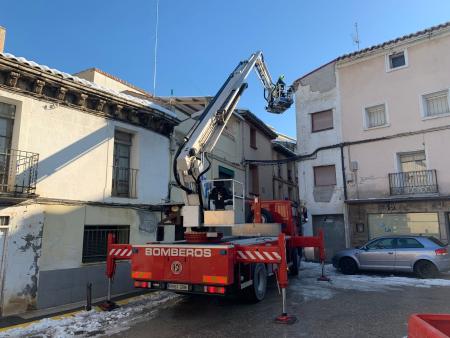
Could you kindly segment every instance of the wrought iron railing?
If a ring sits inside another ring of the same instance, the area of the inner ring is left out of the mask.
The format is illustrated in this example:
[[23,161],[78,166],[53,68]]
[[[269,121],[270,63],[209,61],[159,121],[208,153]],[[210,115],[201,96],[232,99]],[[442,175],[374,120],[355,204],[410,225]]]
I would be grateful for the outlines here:
[[39,154],[20,150],[8,149],[9,150],[0,153],[0,194],[28,195],[32,195],[36,193],[37,170],[38,168]]
[[390,173],[389,176],[390,194],[393,195],[419,194],[428,193],[438,193],[438,188],[436,170],[425,170],[421,171],[402,172],[396,173]]
[[113,233],[115,236],[116,243],[123,244],[129,244],[130,228],[128,225],[109,225],[105,226],[91,225],[85,225],[84,230],[83,243],[82,262],[85,263],[105,261],[107,254],[107,238],[109,233]]
[[138,171],[137,169],[118,167],[114,166],[113,169],[112,195],[116,197],[133,198],[137,198],[137,175]]

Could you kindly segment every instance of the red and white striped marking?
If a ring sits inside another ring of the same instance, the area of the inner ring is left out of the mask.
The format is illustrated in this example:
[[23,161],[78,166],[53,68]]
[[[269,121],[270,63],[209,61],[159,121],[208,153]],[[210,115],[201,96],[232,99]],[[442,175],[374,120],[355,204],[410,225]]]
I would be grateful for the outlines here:
[[281,260],[281,256],[276,252],[258,251],[244,251],[238,250],[237,253],[238,254],[240,258],[248,260],[261,261],[268,261],[266,260],[273,261],[277,261]]
[[132,249],[124,248],[126,249],[114,249],[114,248],[110,250],[109,254],[110,256],[121,257],[130,257],[132,254]]

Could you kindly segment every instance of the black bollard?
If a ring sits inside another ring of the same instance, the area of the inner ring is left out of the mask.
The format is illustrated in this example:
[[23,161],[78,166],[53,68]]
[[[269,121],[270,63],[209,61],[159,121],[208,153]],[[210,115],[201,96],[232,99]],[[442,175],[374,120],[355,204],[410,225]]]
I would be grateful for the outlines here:
[[85,311],[90,311],[92,308],[92,283],[88,282],[90,283],[87,283],[86,303]]

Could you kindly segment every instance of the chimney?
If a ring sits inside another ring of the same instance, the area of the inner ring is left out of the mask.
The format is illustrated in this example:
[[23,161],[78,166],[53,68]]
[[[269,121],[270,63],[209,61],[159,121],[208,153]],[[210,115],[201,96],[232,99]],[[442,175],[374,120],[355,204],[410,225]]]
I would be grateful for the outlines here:
[[6,29],[1,26],[0,27],[0,53],[3,53],[4,51],[4,47],[6,35]]

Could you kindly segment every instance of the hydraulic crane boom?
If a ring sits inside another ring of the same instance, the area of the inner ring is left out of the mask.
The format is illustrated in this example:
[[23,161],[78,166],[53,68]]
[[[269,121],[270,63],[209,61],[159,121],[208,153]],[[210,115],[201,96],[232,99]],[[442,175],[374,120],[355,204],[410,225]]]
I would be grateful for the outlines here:
[[201,217],[203,210],[203,205],[201,195],[201,186],[200,177],[209,170],[209,164],[204,168],[205,161],[209,163],[207,156],[214,148],[228,121],[236,107],[243,92],[247,87],[246,79],[254,67],[264,87],[264,96],[267,102],[266,111],[278,114],[282,113],[292,105],[293,101],[291,88],[286,89],[284,82],[280,81],[273,83],[263,58],[262,52],[258,51],[250,56],[247,60],[241,61],[225,82],[213,99],[203,111],[185,138],[184,142],[178,149],[174,163],[174,175],[178,185],[185,192],[183,212],[185,227],[201,227]]

